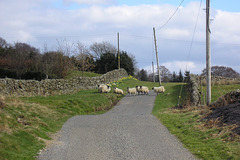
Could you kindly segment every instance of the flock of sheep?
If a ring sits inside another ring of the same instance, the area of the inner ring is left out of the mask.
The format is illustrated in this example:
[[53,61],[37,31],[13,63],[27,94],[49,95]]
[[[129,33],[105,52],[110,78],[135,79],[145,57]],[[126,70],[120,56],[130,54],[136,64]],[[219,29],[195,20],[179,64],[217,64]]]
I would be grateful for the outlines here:
[[[128,94],[133,95],[142,94],[147,95],[149,94],[149,90],[148,87],[144,86],[136,86],[135,88],[131,88],[127,87],[127,90]],[[98,85],[98,92],[102,93],[106,93],[110,92],[111,88],[111,87],[105,84],[100,84],[102,85]],[[156,94],[157,92],[157,96],[160,93],[164,93],[165,91],[165,90],[164,86],[160,86],[158,87],[153,87],[152,89]],[[118,94],[122,94],[122,95],[124,94],[122,89],[121,89],[114,87],[114,93]]]

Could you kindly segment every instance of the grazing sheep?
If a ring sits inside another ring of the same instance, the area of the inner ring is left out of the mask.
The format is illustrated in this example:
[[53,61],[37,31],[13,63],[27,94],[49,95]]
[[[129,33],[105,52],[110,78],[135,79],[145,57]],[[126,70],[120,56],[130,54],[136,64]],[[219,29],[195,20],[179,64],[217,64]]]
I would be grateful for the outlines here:
[[131,88],[127,87],[127,91],[131,96],[133,93],[135,96],[137,91],[136,88]]
[[110,92],[111,88],[110,86],[103,84],[99,85],[98,86],[98,91],[101,93],[106,93]]
[[144,86],[140,86],[140,91],[144,94],[149,94],[149,90],[148,87]]
[[121,94],[123,95],[123,90],[118,88],[114,87],[114,93]]
[[154,90],[155,94],[156,92],[158,96],[158,93],[164,93],[165,91],[165,90],[164,86],[160,86],[158,87],[153,87],[152,90]]

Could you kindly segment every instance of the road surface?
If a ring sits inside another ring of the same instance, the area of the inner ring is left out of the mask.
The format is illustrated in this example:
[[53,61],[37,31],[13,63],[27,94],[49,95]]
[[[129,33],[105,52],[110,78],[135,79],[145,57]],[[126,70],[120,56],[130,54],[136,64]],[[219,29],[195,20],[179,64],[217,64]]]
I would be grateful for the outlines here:
[[101,115],[90,115],[76,116],[68,120],[63,126],[59,133],[59,137],[53,144],[48,146],[38,157],[39,160],[192,160],[196,158],[186,149],[182,145],[176,137],[170,134],[166,127],[162,125],[158,119],[151,114],[154,104],[156,94],[150,91],[150,95],[126,96],[112,109],[108,112]]

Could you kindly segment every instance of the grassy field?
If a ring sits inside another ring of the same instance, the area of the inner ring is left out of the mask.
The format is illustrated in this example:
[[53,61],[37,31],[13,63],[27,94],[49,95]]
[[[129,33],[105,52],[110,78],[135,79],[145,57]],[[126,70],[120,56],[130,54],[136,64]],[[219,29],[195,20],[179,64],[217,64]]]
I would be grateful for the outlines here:
[[[187,148],[200,159],[236,159],[240,159],[239,148],[240,148],[239,137],[238,140],[231,140],[231,132],[226,128],[220,128],[216,126],[212,125],[210,127],[206,127],[203,122],[199,121],[201,119],[204,112],[204,107],[189,107],[183,110],[171,109],[173,107],[177,105],[179,92],[181,85],[177,84],[165,84],[166,91],[171,94],[169,96],[161,95],[157,96],[153,113],[157,117],[158,117],[163,124],[169,129],[171,133],[177,136],[183,143],[186,148]],[[230,91],[240,88],[240,85],[225,85],[223,86],[213,86],[212,91],[212,101],[215,101],[219,97]],[[203,90],[205,91],[205,87]]]
[[[107,94],[103,94],[97,93],[97,89],[92,90],[84,90],[75,94],[41,97],[42,96],[28,98],[0,97],[0,160],[11,159],[34,159],[38,152],[52,139],[52,135],[61,129],[62,126],[67,119],[76,115],[93,114],[101,114],[112,108],[123,96],[114,94],[111,92]],[[178,83],[165,83],[166,93],[158,95],[156,99],[156,104],[153,110],[153,114],[160,119],[162,123],[168,127],[170,131],[178,137],[191,152],[203,159],[235,159],[239,158],[239,153],[237,152],[239,148],[239,143],[235,142],[227,141],[227,135],[215,136],[219,131],[217,128],[208,129],[201,126],[199,119],[199,111],[197,108],[179,111],[171,109],[170,108],[177,105],[180,89],[182,85]],[[119,81],[110,83],[109,85],[118,87],[123,89],[126,95],[126,87],[134,87],[137,85],[144,85],[149,87],[158,86],[158,83],[144,82],[135,80],[133,77],[128,77]],[[213,94],[216,92],[216,97],[224,92],[219,93],[220,88],[215,88]],[[237,86],[224,86],[226,90],[231,90]],[[184,95],[182,95],[182,102],[184,99]]]

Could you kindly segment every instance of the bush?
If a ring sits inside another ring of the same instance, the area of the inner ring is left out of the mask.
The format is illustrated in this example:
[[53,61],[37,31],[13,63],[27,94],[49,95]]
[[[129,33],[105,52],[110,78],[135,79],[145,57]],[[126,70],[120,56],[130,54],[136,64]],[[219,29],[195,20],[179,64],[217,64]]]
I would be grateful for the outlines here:
[[41,81],[41,80],[46,78],[46,74],[41,72],[27,72],[20,77],[23,79],[28,80],[32,79],[36,80]]
[[16,72],[9,70],[1,68],[0,69],[0,78],[7,78],[5,77],[12,78],[17,78],[17,76]]

